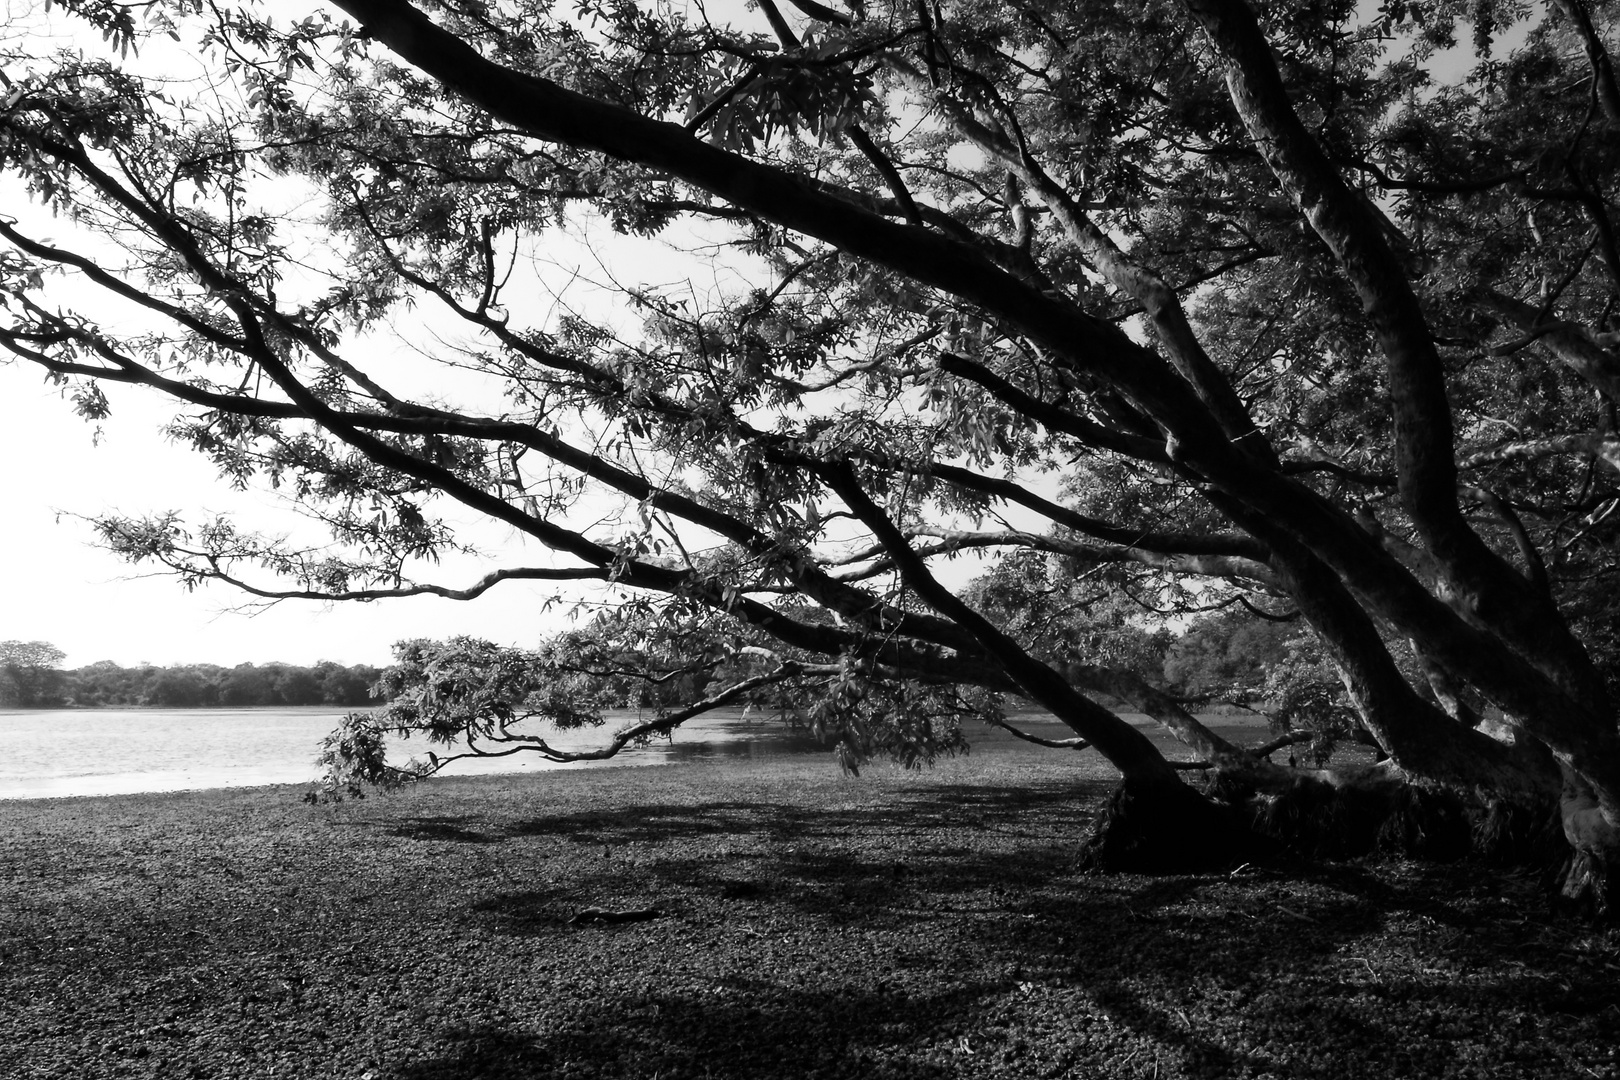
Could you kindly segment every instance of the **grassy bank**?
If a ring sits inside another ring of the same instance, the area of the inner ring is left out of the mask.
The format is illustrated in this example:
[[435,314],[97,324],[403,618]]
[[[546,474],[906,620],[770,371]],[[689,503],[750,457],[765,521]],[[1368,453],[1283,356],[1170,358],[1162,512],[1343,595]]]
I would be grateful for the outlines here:
[[[1094,878],[1075,873],[1072,857],[1109,781],[1064,757],[1008,755],[955,761],[921,774],[879,768],[849,780],[821,759],[787,758],[439,782],[401,796],[310,808],[293,788],[0,804],[0,1061],[18,1077],[638,1077],[1360,1077],[1364,1076],[1603,1077],[1619,1076],[1620,953],[1615,940],[1545,914],[1533,883],[1469,868],[1355,863],[1301,876]],[[626,911],[656,906],[659,918],[613,925],[571,920],[590,907]]]

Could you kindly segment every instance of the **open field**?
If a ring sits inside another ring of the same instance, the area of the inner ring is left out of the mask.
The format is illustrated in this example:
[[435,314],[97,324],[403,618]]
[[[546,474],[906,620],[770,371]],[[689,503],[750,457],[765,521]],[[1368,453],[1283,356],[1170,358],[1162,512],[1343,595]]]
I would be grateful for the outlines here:
[[[1296,875],[1088,878],[1073,870],[1073,854],[1109,783],[1079,756],[1010,754],[952,761],[920,774],[881,768],[847,779],[822,758],[796,758],[443,781],[400,796],[312,808],[288,788],[0,804],[0,1062],[15,1077],[275,1077],[411,1080],[433,1077],[1366,1077],[1620,1077],[1620,940],[1546,913],[1534,881],[1469,868],[1357,862]],[[585,908],[660,910],[658,918],[612,925],[570,920]]]

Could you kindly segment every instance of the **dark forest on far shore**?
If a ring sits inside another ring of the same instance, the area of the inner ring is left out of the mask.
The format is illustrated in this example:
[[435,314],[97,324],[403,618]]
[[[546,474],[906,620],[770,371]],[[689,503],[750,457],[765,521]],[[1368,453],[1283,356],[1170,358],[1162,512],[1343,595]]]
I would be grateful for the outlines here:
[[260,665],[245,663],[229,667],[211,664],[188,664],[165,667],[146,665],[124,667],[108,660],[67,671],[47,666],[0,665],[0,708],[103,707],[133,707],[356,706],[372,705],[371,689],[378,679],[380,669],[369,665],[344,666],[327,660],[308,667],[275,662]]

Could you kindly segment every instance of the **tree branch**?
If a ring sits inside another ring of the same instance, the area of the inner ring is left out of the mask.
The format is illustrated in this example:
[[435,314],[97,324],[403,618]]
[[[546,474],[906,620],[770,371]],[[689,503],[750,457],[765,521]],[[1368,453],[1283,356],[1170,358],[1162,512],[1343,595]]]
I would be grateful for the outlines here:
[[1057,740],[1044,738],[1025,731],[1000,717],[988,716],[984,718],[988,724],[1006,731],[1020,740],[1048,748],[1080,751],[1090,748],[1091,744],[1085,740],[1077,737]]
[[1620,128],[1620,87],[1617,83],[1613,64],[1597,32],[1585,4],[1580,0],[1552,0],[1553,4],[1569,19],[1586,52],[1595,85],[1595,94],[1610,125]]
[[775,671],[734,683],[719,693],[713,694],[676,711],[632,725],[618,732],[606,746],[586,751],[569,751],[553,747],[543,737],[507,733],[493,738],[497,742],[511,742],[517,744],[500,751],[478,750],[469,736],[469,752],[443,757],[430,752],[429,759],[434,773],[456,760],[508,756],[519,753],[535,753],[551,761],[561,763],[607,760],[616,756],[631,743],[652,736],[667,736],[690,719],[726,705],[756,689],[807,675],[838,675],[841,670],[838,665],[807,665],[785,660]]
[[[1402,501],[1430,551],[1445,571],[1452,587],[1495,614],[1494,626],[1501,638],[1597,713],[1607,712],[1607,690],[1587,654],[1571,634],[1556,605],[1486,545],[1467,523],[1459,505],[1452,416],[1445,383],[1445,372],[1425,316],[1403,266],[1386,240],[1380,213],[1344,181],[1294,110],[1269,45],[1245,0],[1183,0],[1227,63],[1227,84],[1235,106],[1276,179],[1332,253],[1356,291],[1385,356],[1396,438],[1395,453]],[[1620,754],[1620,742],[1611,739],[1608,753]]]
[[935,610],[965,627],[1025,692],[1088,741],[1127,777],[1169,783],[1176,775],[1150,741],[1124,721],[1077,691],[1058,672],[1030,656],[1009,637],[941,585],[885,513],[872,502],[848,465],[826,465],[820,473],[832,489],[888,550],[907,585]]
[[929,95],[947,113],[956,129],[980,149],[997,160],[1042,201],[1070,239],[1104,273],[1115,288],[1139,302],[1173,362],[1215,416],[1230,439],[1268,465],[1276,465],[1276,455],[1226,378],[1210,359],[1187,318],[1177,294],[1159,274],[1127,255],[1040,165],[1026,146],[1016,145],[980,121],[945,91],[933,91],[921,74],[896,61],[890,61],[921,92]]
[[1541,309],[1501,292],[1493,290],[1484,293],[1485,301],[1524,333],[1532,335],[1534,342],[1558,361],[1568,367],[1594,387],[1610,402],[1620,404],[1620,361],[1595,341],[1590,334],[1576,324],[1560,320],[1543,320]]
[[1459,467],[1472,469],[1517,459],[1536,459],[1566,454],[1592,456],[1620,472],[1620,436],[1606,433],[1576,434],[1512,440],[1462,453],[1459,458]]
[[828,7],[814,0],[787,0],[790,4],[806,15],[813,19],[845,27],[851,26],[855,23],[851,17]]
[[923,219],[904,181],[890,159],[881,151],[858,124],[852,124],[845,130],[848,137],[886,181],[892,193],[901,206],[905,219],[909,224],[922,227]]
[[[988,532],[929,527],[920,527],[908,531],[908,537],[929,536],[940,538],[942,543],[916,548],[917,554],[924,559],[963,550],[1001,546],[1016,547],[1100,562],[1132,562],[1173,573],[1228,579],[1236,577],[1275,587],[1276,577],[1266,564],[1255,560],[1209,555],[1167,554],[1131,547],[1107,547],[1080,543],[1057,536],[1037,534],[1014,530]],[[838,560],[834,565],[868,561],[886,549],[879,545],[874,549],[858,552]],[[869,578],[893,565],[891,561],[885,561],[853,575],[842,575],[837,579],[846,581]]]

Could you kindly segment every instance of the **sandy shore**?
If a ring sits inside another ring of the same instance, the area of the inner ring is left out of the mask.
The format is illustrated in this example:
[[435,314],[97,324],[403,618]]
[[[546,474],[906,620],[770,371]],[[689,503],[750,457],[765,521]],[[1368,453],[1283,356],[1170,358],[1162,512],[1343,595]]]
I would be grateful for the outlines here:
[[[1614,1077],[1620,1016],[1620,949],[1615,938],[1545,913],[1534,882],[1473,868],[1354,863],[1299,875],[1092,878],[1074,872],[1073,854],[1109,781],[1091,767],[1052,757],[954,761],[922,774],[879,768],[852,780],[817,758],[440,781],[400,796],[312,808],[285,789],[0,803],[0,1060],[14,1077],[283,1077],[388,1080],[435,1077],[1371,1077]],[[590,908],[656,917],[617,923],[578,918]]]

